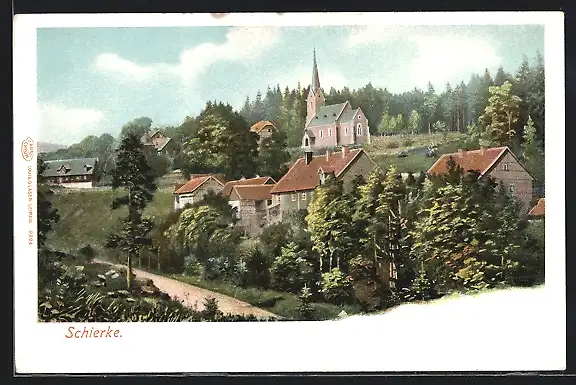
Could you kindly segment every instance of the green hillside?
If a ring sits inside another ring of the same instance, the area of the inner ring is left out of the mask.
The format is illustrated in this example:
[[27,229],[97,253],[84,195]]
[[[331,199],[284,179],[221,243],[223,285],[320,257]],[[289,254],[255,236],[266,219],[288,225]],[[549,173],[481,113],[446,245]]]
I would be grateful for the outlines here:
[[[118,231],[121,226],[121,221],[127,214],[126,208],[122,208],[112,211],[110,207],[114,196],[122,195],[120,191],[103,190],[58,192],[51,196],[52,205],[58,209],[61,219],[54,227],[54,231],[49,233],[48,246],[58,250],[74,253],[81,247],[88,244],[101,253],[104,249],[104,243],[108,233]],[[144,214],[153,218],[169,213],[172,209],[172,193],[167,191],[158,191],[146,209]]]

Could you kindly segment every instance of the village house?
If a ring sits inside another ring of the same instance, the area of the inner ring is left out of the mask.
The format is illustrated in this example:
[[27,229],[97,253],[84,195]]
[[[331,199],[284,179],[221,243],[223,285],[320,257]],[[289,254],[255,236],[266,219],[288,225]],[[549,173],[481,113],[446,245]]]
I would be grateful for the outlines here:
[[348,145],[370,144],[370,130],[369,123],[361,108],[353,108],[348,101],[339,104],[329,105],[325,105],[325,98],[320,85],[320,80],[317,65],[315,52],[314,50],[312,82],[307,98],[307,113],[302,142],[302,147],[310,150]]
[[530,209],[530,205],[533,195],[532,187],[534,178],[521,163],[508,147],[503,147],[489,148],[481,147],[480,149],[469,151],[459,150],[455,153],[445,154],[440,157],[430,168],[427,172],[428,175],[447,173],[447,161],[451,157],[458,166],[462,167],[465,173],[474,170],[480,173],[480,178],[489,176],[502,183],[504,187],[509,193],[517,198],[523,204],[523,213],[525,213]]
[[196,175],[191,175],[190,180],[182,186],[176,188],[173,194],[174,210],[178,210],[182,208],[187,204],[193,204],[202,200],[206,194],[211,191],[217,194],[223,189],[225,183],[219,175],[211,174],[198,174]]
[[276,131],[277,129],[275,125],[271,122],[266,120],[263,120],[258,122],[251,126],[251,131],[257,133],[259,138],[258,140],[258,144],[260,144],[263,139],[272,135],[272,133]]
[[142,135],[140,140],[144,145],[147,149],[156,151],[156,153],[170,156],[174,155],[175,149],[176,149],[175,142],[171,138],[166,136],[159,130],[152,130]]
[[243,230],[245,234],[254,237],[259,235],[263,227],[269,224],[269,219],[268,208],[272,203],[272,197],[269,191],[274,187],[275,181],[270,177],[258,177],[253,178],[230,181],[226,183],[220,194],[227,198],[231,207],[236,209],[237,226]]
[[42,182],[51,185],[57,185],[69,188],[92,188],[94,183],[97,179],[98,175],[95,171],[98,162],[98,158],[80,158],[76,159],[69,159],[45,161],[46,168],[41,175]]
[[535,206],[531,208],[529,212],[528,211],[528,216],[532,219],[540,219],[544,218],[545,214],[545,198],[540,198]]
[[332,153],[328,150],[325,155],[313,156],[313,152],[307,151],[304,157],[299,158],[278,182],[271,191],[271,195],[275,198],[269,210],[271,214],[275,216],[275,220],[280,220],[291,212],[307,209],[309,203],[312,198],[315,188],[319,186],[329,174],[343,181],[344,190],[349,190],[355,177],[361,175],[366,180],[370,174],[377,166],[369,157],[363,149],[350,149],[344,145],[341,151]]

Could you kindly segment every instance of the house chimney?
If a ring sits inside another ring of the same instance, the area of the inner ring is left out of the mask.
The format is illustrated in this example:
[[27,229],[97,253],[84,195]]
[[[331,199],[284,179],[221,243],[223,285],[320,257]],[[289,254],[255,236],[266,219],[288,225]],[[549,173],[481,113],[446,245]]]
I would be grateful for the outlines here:
[[486,148],[485,146],[481,146],[480,149],[480,154],[483,155],[485,154]]
[[463,149],[458,149],[458,155],[459,157],[463,157],[463,156],[465,152]]
[[306,165],[308,165],[310,164],[313,157],[313,152],[311,151],[306,151],[305,154],[305,159]]
[[349,147],[347,146],[342,146],[342,153],[343,157],[346,157],[349,153]]
[[326,160],[329,161],[330,157],[330,152],[328,149],[326,152]]

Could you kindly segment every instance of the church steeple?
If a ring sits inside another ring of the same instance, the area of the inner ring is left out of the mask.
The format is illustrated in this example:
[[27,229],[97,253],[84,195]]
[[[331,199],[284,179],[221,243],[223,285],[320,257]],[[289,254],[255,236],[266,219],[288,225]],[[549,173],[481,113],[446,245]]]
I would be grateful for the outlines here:
[[320,83],[318,70],[317,65],[315,50],[315,48],[314,47],[313,56],[313,70],[311,88],[312,93],[315,94],[320,88]]
[[313,68],[312,81],[309,92],[307,98],[307,113],[306,126],[310,123],[311,119],[313,119],[317,112],[319,108],[325,106],[325,98],[321,89],[316,59],[315,49],[314,48],[313,59]]

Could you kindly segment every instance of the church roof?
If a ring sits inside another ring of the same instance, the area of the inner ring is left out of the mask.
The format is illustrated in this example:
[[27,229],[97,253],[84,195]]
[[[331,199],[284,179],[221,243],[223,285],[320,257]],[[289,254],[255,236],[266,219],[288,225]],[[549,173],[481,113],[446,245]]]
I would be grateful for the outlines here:
[[356,108],[358,109],[354,109],[347,111],[343,112],[339,119],[337,120],[340,122],[348,122],[352,120],[356,116],[360,109],[361,108]]
[[347,103],[342,103],[338,104],[330,105],[319,107],[315,115],[311,120],[307,127],[311,127],[333,123],[336,121]]

